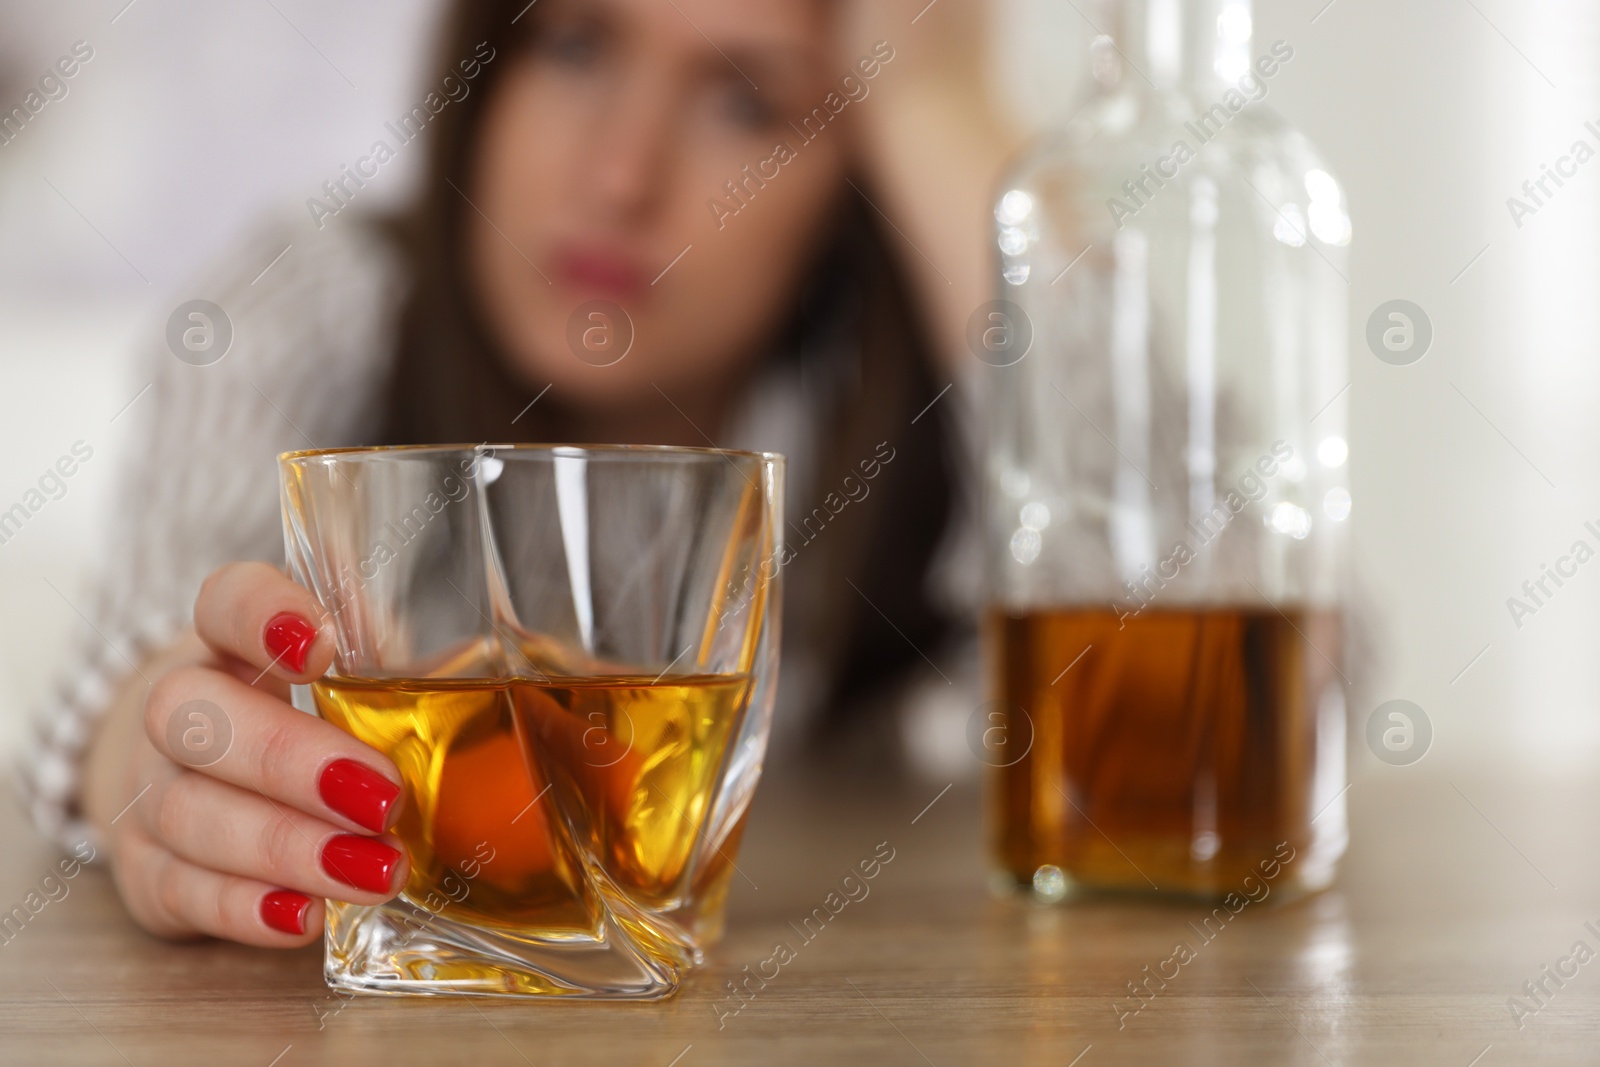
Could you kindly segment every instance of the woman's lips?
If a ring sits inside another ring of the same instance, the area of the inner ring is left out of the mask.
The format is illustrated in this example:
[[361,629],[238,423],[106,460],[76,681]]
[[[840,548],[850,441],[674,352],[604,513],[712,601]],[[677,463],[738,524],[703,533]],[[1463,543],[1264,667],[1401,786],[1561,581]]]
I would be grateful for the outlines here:
[[569,247],[558,250],[554,263],[557,282],[564,287],[589,295],[617,299],[637,298],[649,289],[649,276],[632,259],[616,253],[592,248]]

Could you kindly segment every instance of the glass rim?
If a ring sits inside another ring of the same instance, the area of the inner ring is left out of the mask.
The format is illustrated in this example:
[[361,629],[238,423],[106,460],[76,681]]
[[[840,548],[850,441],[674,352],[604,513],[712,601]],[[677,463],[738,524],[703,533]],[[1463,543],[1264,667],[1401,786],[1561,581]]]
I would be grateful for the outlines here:
[[503,452],[555,456],[562,454],[577,454],[592,458],[613,459],[681,458],[692,459],[716,457],[731,461],[735,458],[753,460],[763,464],[787,463],[784,453],[697,446],[618,444],[530,443],[485,443],[348,446],[284,451],[276,457],[280,465],[303,464],[320,460],[363,460],[398,453],[406,453],[420,457],[426,454],[497,454]]

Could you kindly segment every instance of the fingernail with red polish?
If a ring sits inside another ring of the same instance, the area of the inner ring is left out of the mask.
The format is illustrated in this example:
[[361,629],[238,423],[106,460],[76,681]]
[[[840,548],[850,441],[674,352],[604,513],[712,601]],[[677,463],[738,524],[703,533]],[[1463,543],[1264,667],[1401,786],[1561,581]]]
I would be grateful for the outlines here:
[[332,877],[352,887],[373,893],[390,893],[393,876],[401,861],[401,853],[383,842],[370,838],[342,833],[332,838],[324,848],[322,858],[323,869]]
[[325,803],[333,810],[375,833],[386,830],[388,818],[401,792],[401,788],[377,772],[353,760],[341,759],[333,762],[323,772],[319,781],[319,793]]
[[305,919],[312,902],[309,896],[289,890],[276,890],[264,895],[260,907],[261,917],[265,924],[275,930],[292,935],[302,935],[305,931]]
[[267,623],[263,636],[264,645],[271,655],[297,673],[303,671],[308,655],[317,635],[317,630],[310,622],[290,612],[284,612],[275,616]]

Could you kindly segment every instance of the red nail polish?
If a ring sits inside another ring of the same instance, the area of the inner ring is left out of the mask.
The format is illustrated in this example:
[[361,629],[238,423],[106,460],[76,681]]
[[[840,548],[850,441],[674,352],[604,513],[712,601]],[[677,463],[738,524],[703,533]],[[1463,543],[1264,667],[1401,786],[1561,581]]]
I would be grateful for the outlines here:
[[375,833],[381,833],[386,829],[388,817],[401,793],[401,788],[377,772],[353,760],[341,759],[329,764],[320,777],[319,792],[324,802],[333,810]]
[[276,890],[264,895],[260,905],[260,912],[263,922],[274,930],[293,935],[302,935],[305,931],[305,918],[312,902],[309,896],[289,890]]
[[307,657],[317,635],[317,630],[310,622],[290,612],[284,612],[275,616],[267,623],[263,636],[263,642],[267,650],[275,659],[284,663],[293,671],[298,673],[304,670]]
[[401,860],[401,852],[382,842],[371,838],[342,833],[332,838],[323,849],[322,866],[329,875],[343,883],[368,892],[386,894],[390,892],[393,875]]

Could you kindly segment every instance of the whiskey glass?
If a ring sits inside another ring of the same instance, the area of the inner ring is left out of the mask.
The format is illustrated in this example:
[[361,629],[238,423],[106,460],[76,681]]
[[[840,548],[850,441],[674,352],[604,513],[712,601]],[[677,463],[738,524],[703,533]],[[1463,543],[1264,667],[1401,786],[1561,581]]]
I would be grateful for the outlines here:
[[328,674],[294,693],[296,706],[325,718],[390,756],[404,778],[404,809],[395,831],[408,848],[412,874],[397,899],[375,907],[328,902],[324,968],[331,987],[371,993],[528,995],[645,1000],[670,995],[720,932],[743,822],[760,773],[770,725],[778,652],[783,456],[712,449],[487,445],[301,451],[280,456],[280,486],[289,574],[314,593],[332,625],[337,650]]

